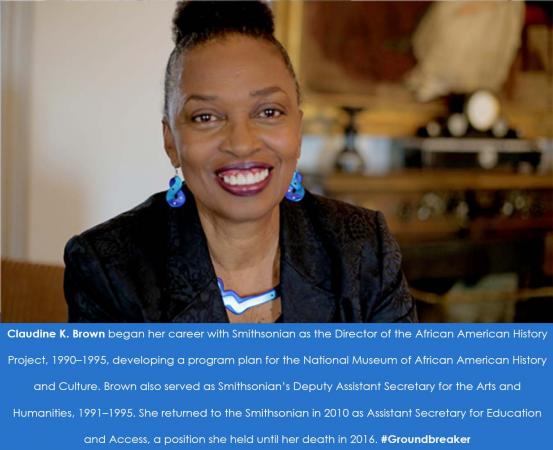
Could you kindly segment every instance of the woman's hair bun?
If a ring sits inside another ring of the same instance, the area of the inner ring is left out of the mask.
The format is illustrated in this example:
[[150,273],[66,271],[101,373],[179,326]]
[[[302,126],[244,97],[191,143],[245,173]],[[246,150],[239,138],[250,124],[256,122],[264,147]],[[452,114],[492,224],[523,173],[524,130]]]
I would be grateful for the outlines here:
[[182,1],[178,3],[173,20],[173,39],[176,45],[185,44],[191,40],[200,41],[233,32],[244,34],[264,36],[272,36],[274,32],[274,22],[272,12],[266,3],[262,1],[197,1]]

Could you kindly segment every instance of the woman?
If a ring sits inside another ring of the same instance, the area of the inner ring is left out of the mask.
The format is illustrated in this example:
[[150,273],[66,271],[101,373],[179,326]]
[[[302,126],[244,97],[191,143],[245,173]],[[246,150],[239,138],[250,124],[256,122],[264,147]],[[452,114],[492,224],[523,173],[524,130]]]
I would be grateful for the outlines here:
[[[271,12],[263,2],[180,2],[174,17],[175,46],[166,68],[163,144],[177,175],[172,178],[168,192],[155,195],[138,207],[71,239],[66,248],[65,290],[70,321],[123,322],[386,322],[415,320],[414,305],[401,272],[399,249],[388,232],[382,215],[313,195],[303,189],[300,176],[295,170],[300,153],[302,116],[298,84],[286,52],[273,35],[274,27]],[[182,188],[179,168],[186,181]]]

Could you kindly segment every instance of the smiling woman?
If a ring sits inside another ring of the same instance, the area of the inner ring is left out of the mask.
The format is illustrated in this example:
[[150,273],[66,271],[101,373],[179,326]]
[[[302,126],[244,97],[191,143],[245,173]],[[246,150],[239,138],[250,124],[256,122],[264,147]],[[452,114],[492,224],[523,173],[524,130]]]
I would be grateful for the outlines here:
[[120,322],[379,322],[412,321],[417,317],[401,269],[401,258],[397,244],[390,236],[381,214],[310,194],[303,187],[296,166],[300,154],[302,119],[299,87],[287,53],[275,38],[272,14],[265,2],[179,2],[173,22],[174,47],[166,68],[164,113],[162,120],[164,148],[176,172],[166,193],[156,194],[141,205],[70,240],[65,249],[65,291],[71,321]]

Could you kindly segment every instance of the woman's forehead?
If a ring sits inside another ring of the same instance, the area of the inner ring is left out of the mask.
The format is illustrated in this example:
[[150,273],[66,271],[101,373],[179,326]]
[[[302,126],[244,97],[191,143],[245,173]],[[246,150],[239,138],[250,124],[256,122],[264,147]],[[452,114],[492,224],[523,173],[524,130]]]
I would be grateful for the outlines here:
[[[211,96],[215,95],[244,93],[256,92],[271,87],[277,87],[286,95],[295,95],[295,83],[279,52],[270,42],[252,37],[237,35],[211,41],[184,52],[183,56],[180,88],[183,95],[200,95]],[[278,89],[273,89],[271,93],[277,93]]]

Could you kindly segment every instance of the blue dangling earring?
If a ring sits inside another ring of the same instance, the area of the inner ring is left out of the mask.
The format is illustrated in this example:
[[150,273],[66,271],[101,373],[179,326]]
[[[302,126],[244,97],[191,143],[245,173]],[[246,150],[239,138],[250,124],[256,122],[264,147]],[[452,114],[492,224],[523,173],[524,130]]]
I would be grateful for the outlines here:
[[305,190],[302,184],[303,177],[299,171],[295,170],[291,181],[285,196],[289,200],[294,202],[298,202],[303,199],[305,194]]
[[169,188],[166,194],[166,200],[169,206],[174,208],[178,208],[183,206],[186,201],[185,193],[182,190],[183,183],[182,179],[178,175],[178,169],[175,169],[175,176],[170,179],[169,184]]

